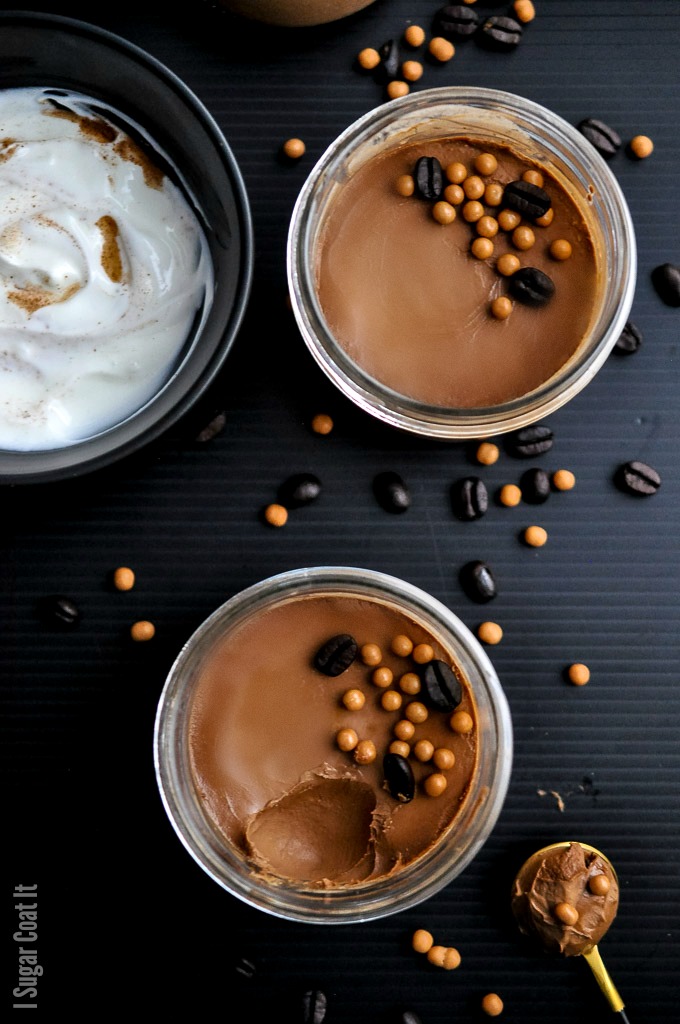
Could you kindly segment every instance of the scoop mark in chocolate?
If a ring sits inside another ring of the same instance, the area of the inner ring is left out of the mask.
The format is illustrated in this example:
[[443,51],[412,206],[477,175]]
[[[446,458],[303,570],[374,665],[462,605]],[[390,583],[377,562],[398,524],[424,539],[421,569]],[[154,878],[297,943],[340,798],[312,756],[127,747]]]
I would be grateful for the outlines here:
[[77,625],[81,617],[79,608],[72,599],[64,595],[50,595],[41,599],[38,603],[38,614],[46,623],[70,627]]
[[492,16],[482,24],[476,36],[480,44],[486,48],[501,51],[509,51],[515,49],[521,40],[522,36],[522,26],[512,18],[505,16]]
[[506,185],[503,194],[503,201],[504,205],[527,217],[535,220],[545,215],[552,205],[552,200],[544,189],[532,183],[519,179]]
[[464,565],[460,571],[459,578],[462,587],[468,597],[479,603],[485,603],[493,599],[497,594],[496,582],[490,567],[485,563],[479,560],[474,560]]
[[640,461],[634,460],[622,464],[618,469],[615,476],[616,482],[620,489],[630,494],[641,497],[655,495],[661,486],[661,478],[658,472],[650,466]]
[[509,289],[513,297],[518,301],[530,306],[537,307],[545,305],[551,299],[555,292],[555,286],[551,278],[538,268],[530,267],[524,267],[514,273],[509,279]]
[[628,321],[624,327],[621,334],[614,345],[613,352],[620,355],[627,355],[632,354],[637,351],[642,343],[642,334],[638,327],[631,321]]
[[304,993],[302,1001],[303,1007],[303,1024],[322,1024],[325,1018],[327,1009],[327,996],[320,990],[311,990]]
[[606,160],[614,156],[621,146],[621,138],[616,131],[604,122],[595,118],[587,118],[578,123],[577,128],[581,133],[597,150]]
[[476,11],[470,6],[460,5],[445,5],[434,14],[432,31],[434,36],[441,36],[451,41],[455,41],[468,39],[477,31],[480,19]]
[[291,476],[282,483],[278,492],[279,501],[288,509],[298,508],[311,503],[318,498],[321,492],[321,482],[318,477],[310,473],[299,473]]
[[373,488],[376,499],[384,510],[393,514],[399,514],[404,512],[410,507],[411,497],[409,489],[399,474],[391,471],[387,471],[375,476],[373,483]]
[[459,705],[462,699],[462,687],[453,669],[443,661],[435,659],[425,665],[421,671],[422,694],[425,702],[435,709],[447,712],[452,711]]
[[665,263],[654,268],[651,275],[652,283],[658,295],[665,304],[672,307],[680,307],[680,267],[669,263]]
[[415,794],[415,778],[411,767],[407,759],[396,753],[388,752],[383,759],[383,772],[388,789],[391,795],[401,803],[411,802]]
[[330,677],[335,677],[347,670],[357,657],[358,647],[357,641],[349,634],[338,634],[325,642],[317,652],[314,658],[314,665],[321,672]]
[[474,475],[470,477],[462,478],[454,483],[451,488],[451,502],[453,513],[457,518],[463,521],[471,521],[482,517],[487,511],[489,502],[487,489],[483,481]]
[[441,164],[436,157],[423,156],[417,160],[414,170],[414,178],[417,194],[422,198],[429,201],[436,201],[441,197],[444,187],[444,178]]
[[554,438],[552,430],[544,424],[538,424],[523,428],[509,435],[505,445],[507,453],[515,457],[531,458],[550,451],[553,445]]
[[522,499],[531,504],[542,504],[549,498],[551,493],[550,480],[548,474],[543,470],[539,468],[533,468],[524,472],[521,477],[519,484],[522,494]]

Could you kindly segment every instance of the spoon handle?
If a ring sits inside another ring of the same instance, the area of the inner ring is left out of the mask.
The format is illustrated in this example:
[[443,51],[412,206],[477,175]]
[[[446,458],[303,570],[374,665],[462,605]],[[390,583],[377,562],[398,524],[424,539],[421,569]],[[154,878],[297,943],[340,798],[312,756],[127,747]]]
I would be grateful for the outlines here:
[[605,967],[598,950],[597,945],[582,954],[588,963],[603,993],[614,1011],[621,1013],[623,1021],[626,1015],[623,1012],[624,1004],[618,992]]

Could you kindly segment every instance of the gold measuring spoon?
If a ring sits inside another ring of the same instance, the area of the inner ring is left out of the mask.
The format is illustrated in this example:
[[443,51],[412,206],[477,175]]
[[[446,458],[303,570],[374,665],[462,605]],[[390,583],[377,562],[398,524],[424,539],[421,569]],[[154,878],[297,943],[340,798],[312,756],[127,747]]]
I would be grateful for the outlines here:
[[602,961],[597,944],[610,927],[618,908],[619,889],[617,875],[609,859],[600,851],[586,843],[560,842],[543,847],[526,860],[515,877],[512,895],[512,909],[520,930],[538,940],[549,951],[568,956],[582,955],[586,960],[612,1010],[618,1013],[623,1024],[629,1023],[624,1011],[624,1004]]

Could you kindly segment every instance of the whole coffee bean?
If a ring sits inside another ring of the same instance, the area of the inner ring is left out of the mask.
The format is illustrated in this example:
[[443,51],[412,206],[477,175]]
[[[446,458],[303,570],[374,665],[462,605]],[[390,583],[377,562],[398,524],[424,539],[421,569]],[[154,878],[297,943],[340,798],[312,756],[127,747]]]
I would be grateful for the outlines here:
[[578,123],[577,128],[605,159],[611,159],[621,147],[621,138],[615,130],[601,120],[593,118],[587,118]]
[[55,594],[42,598],[38,603],[38,612],[43,621],[49,624],[71,627],[77,625],[81,617],[79,609],[73,600],[67,596]]
[[399,514],[404,512],[411,506],[411,497],[409,489],[397,472],[387,471],[376,476],[373,482],[373,488],[376,499],[384,510],[394,514]]
[[433,20],[432,35],[441,36],[452,41],[463,40],[471,37],[477,29],[479,24],[479,16],[475,10],[465,5],[445,5],[435,13]]
[[401,1016],[400,1020],[400,1024],[421,1024],[421,1019],[415,1012],[411,1011],[404,1011]]
[[457,518],[463,521],[471,521],[482,517],[488,509],[488,491],[483,481],[475,476],[458,479],[451,487],[451,502],[453,513]]
[[327,999],[324,993],[319,990],[311,990],[303,994],[303,1024],[322,1024],[325,1018],[327,1009]]
[[531,504],[542,504],[549,498],[551,493],[550,480],[548,474],[543,470],[539,468],[534,468],[526,471],[522,474],[519,485],[522,493],[522,499]]
[[618,469],[616,475],[616,481],[621,489],[635,496],[650,496],[656,493],[661,485],[661,477],[657,471],[645,463],[636,460],[623,463]]
[[410,802],[415,794],[415,780],[413,771],[407,759],[400,755],[388,752],[383,759],[383,772],[390,794],[396,799],[403,803]]
[[314,659],[314,665],[319,671],[328,676],[335,677],[347,670],[357,657],[358,645],[354,637],[348,634],[339,634],[327,640],[317,652]]
[[653,285],[657,293],[664,303],[669,306],[676,307],[680,306],[680,267],[669,263],[665,263],[655,268],[652,272],[651,276]]
[[622,355],[627,355],[632,354],[638,350],[642,342],[642,335],[640,330],[632,321],[628,321],[624,327],[622,332],[616,342],[612,351],[617,354]]
[[321,481],[312,473],[299,473],[291,476],[281,484],[278,493],[279,502],[289,509],[301,507],[310,503],[317,499],[321,492]]
[[443,711],[452,711],[459,705],[462,699],[462,688],[457,676],[451,667],[443,661],[435,659],[422,667],[420,674],[422,686],[422,695],[426,703],[435,709]]
[[200,443],[206,443],[212,440],[223,431],[226,424],[226,413],[220,412],[197,434],[195,440]]
[[522,27],[520,23],[508,16],[492,16],[482,24],[476,36],[481,45],[489,49],[501,51],[510,51],[516,48],[522,37]]
[[459,579],[464,591],[468,597],[480,603],[485,603],[493,599],[497,594],[495,579],[489,566],[484,562],[476,560],[465,564],[460,571]]
[[538,424],[523,428],[510,434],[506,440],[506,451],[514,457],[527,458],[532,458],[551,450],[554,439],[552,430],[544,424]]
[[555,291],[555,286],[551,278],[542,271],[533,267],[524,267],[516,271],[509,279],[509,291],[516,300],[530,306],[537,307],[544,305],[551,299]]
[[391,39],[382,44],[379,50],[380,62],[378,66],[378,76],[387,81],[396,79],[400,75],[401,65],[401,57],[400,50],[397,40]]
[[444,178],[441,165],[438,158],[423,156],[417,160],[414,170],[414,176],[416,191],[421,198],[430,201],[436,201],[441,197],[444,187]]
[[233,970],[241,976],[248,979],[252,979],[256,973],[256,965],[251,961],[243,957],[239,957],[233,961]]
[[503,205],[531,219],[537,219],[543,216],[551,208],[552,202],[550,197],[544,189],[530,182],[522,180],[516,180],[506,185],[503,194]]

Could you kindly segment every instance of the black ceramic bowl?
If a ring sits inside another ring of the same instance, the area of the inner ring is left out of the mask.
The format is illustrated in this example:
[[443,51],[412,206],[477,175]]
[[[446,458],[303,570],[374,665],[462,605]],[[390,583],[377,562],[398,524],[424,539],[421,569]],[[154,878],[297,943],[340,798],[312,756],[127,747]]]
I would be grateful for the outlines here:
[[214,296],[207,316],[186,343],[169,377],[157,394],[142,407],[117,424],[85,440],[61,448],[24,452],[0,450],[0,483],[44,482],[77,475],[102,467],[150,443],[187,412],[208,387],[226,359],[243,317],[251,286],[253,255],[252,225],[248,201],[240,171],[220,128],[200,101],[171,71],[135,45],[106,31],[76,20],[40,13],[0,12],[0,88],[47,87],[75,91],[106,103],[143,128],[180,172],[185,191],[205,234],[213,263]]

